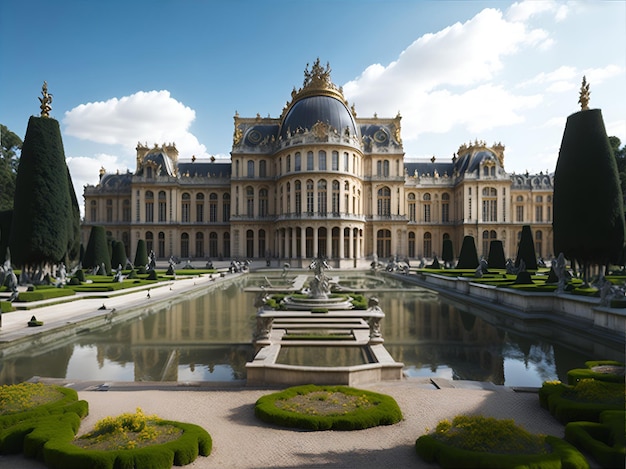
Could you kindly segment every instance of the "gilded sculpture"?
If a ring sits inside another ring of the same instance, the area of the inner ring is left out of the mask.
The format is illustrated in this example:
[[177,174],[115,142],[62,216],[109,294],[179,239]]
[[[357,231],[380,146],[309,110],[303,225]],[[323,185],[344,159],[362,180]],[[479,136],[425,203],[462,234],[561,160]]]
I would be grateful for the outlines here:
[[586,76],[583,76],[582,83],[579,96],[579,101],[578,101],[581,106],[581,110],[589,110],[588,103],[589,105],[590,95],[589,84],[586,80]]
[[51,103],[54,95],[48,93],[47,81],[44,81],[41,93],[43,97],[38,98],[40,101],[41,117],[48,117],[51,110]]

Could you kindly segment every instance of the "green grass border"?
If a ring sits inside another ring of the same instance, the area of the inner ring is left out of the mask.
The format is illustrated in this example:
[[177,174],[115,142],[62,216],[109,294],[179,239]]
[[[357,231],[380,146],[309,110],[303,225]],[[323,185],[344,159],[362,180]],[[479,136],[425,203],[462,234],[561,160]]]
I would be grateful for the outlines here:
[[[263,396],[256,401],[255,408],[255,416],[265,422],[285,427],[298,428],[309,430],[338,430],[347,431],[363,429],[381,425],[389,425],[394,424],[402,420],[402,413],[396,401],[390,396],[346,386],[330,386],[305,385],[288,388],[280,392]],[[306,415],[301,413],[280,409],[274,403],[279,400],[285,400],[298,395],[305,395],[317,391],[338,392],[353,396],[365,396],[374,406],[364,409],[358,409],[345,415]]]

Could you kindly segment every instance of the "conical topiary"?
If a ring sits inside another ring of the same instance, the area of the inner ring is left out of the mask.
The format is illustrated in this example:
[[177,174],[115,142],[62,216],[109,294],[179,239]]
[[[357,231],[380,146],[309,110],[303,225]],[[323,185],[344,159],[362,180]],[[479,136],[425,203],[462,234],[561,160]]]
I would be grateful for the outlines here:
[[453,247],[452,240],[448,238],[443,240],[442,251],[442,259],[447,267],[448,266],[452,265],[454,261],[454,252]]
[[624,246],[625,230],[622,192],[615,159],[604,125],[601,109],[588,109],[589,90],[584,78],[580,101],[583,110],[568,116],[561,144],[554,177],[553,216],[554,253],[562,252],[568,259],[582,264],[586,272],[591,264],[604,265],[618,260]]
[[488,268],[493,269],[506,269],[506,260],[504,252],[503,245],[502,241],[498,240],[492,240],[490,243],[488,258]]
[[464,238],[459,257],[459,260],[457,265],[457,269],[475,269],[478,267],[479,263],[475,242],[473,236],[466,235]]
[[142,267],[145,269],[145,267],[148,263],[148,257],[146,243],[144,239],[138,239],[134,262],[134,266],[138,269]]
[[[83,259],[83,267],[87,269],[92,269],[97,267],[100,269],[99,273],[103,275],[108,275],[111,270],[111,262],[107,245],[105,228],[102,226],[92,226],[88,243]],[[104,264],[104,272],[101,270]]]
[[527,270],[537,270],[537,262],[533,237],[530,225],[523,225],[521,235],[515,262],[515,266],[519,267],[521,259],[523,260]]

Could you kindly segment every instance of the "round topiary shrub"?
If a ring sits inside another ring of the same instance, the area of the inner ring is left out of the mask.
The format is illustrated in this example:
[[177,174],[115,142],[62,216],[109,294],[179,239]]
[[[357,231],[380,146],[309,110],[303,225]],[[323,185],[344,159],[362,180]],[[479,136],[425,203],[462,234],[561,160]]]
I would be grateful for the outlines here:
[[263,421],[281,426],[314,430],[357,430],[382,425],[389,425],[402,421],[402,413],[395,400],[389,396],[345,386],[329,386],[305,385],[288,388],[283,391],[261,397],[255,404],[255,415]]
[[427,462],[436,462],[444,468],[480,468],[484,467],[503,468],[552,468],[561,467],[586,469],[589,467],[585,457],[566,441],[553,436],[535,435],[516,425],[512,419],[500,420],[490,417],[461,415],[454,418],[452,422],[445,420],[439,422],[434,432],[421,436],[416,440],[415,447],[419,456]]

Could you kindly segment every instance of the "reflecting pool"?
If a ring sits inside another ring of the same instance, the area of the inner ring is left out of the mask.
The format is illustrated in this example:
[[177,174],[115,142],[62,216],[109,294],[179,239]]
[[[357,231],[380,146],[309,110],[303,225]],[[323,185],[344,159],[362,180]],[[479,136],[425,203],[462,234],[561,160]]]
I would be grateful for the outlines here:
[[[206,294],[188,295],[179,302],[126,322],[115,323],[107,328],[84,332],[63,343],[5,357],[0,362],[0,384],[13,384],[36,376],[105,382],[114,381],[243,381],[246,376],[245,364],[253,358],[252,334],[255,323],[254,292],[243,291],[247,287],[264,284],[265,275],[251,274],[220,285],[216,285]],[[623,344],[596,346],[592,339],[574,331],[566,333],[548,324],[532,323],[532,334],[520,320],[515,324],[487,314],[469,312],[463,305],[441,297],[436,293],[379,275],[330,272],[331,276],[341,276],[340,285],[352,289],[360,289],[367,296],[376,295],[386,316],[381,325],[386,348],[396,361],[403,362],[407,376],[487,381],[513,386],[540,386],[544,380],[565,379],[567,370],[583,366],[586,360],[624,359]],[[345,358],[329,346],[306,358],[316,364]],[[295,357],[285,359],[291,362],[301,356],[294,350]],[[355,349],[357,360],[366,359]]]

